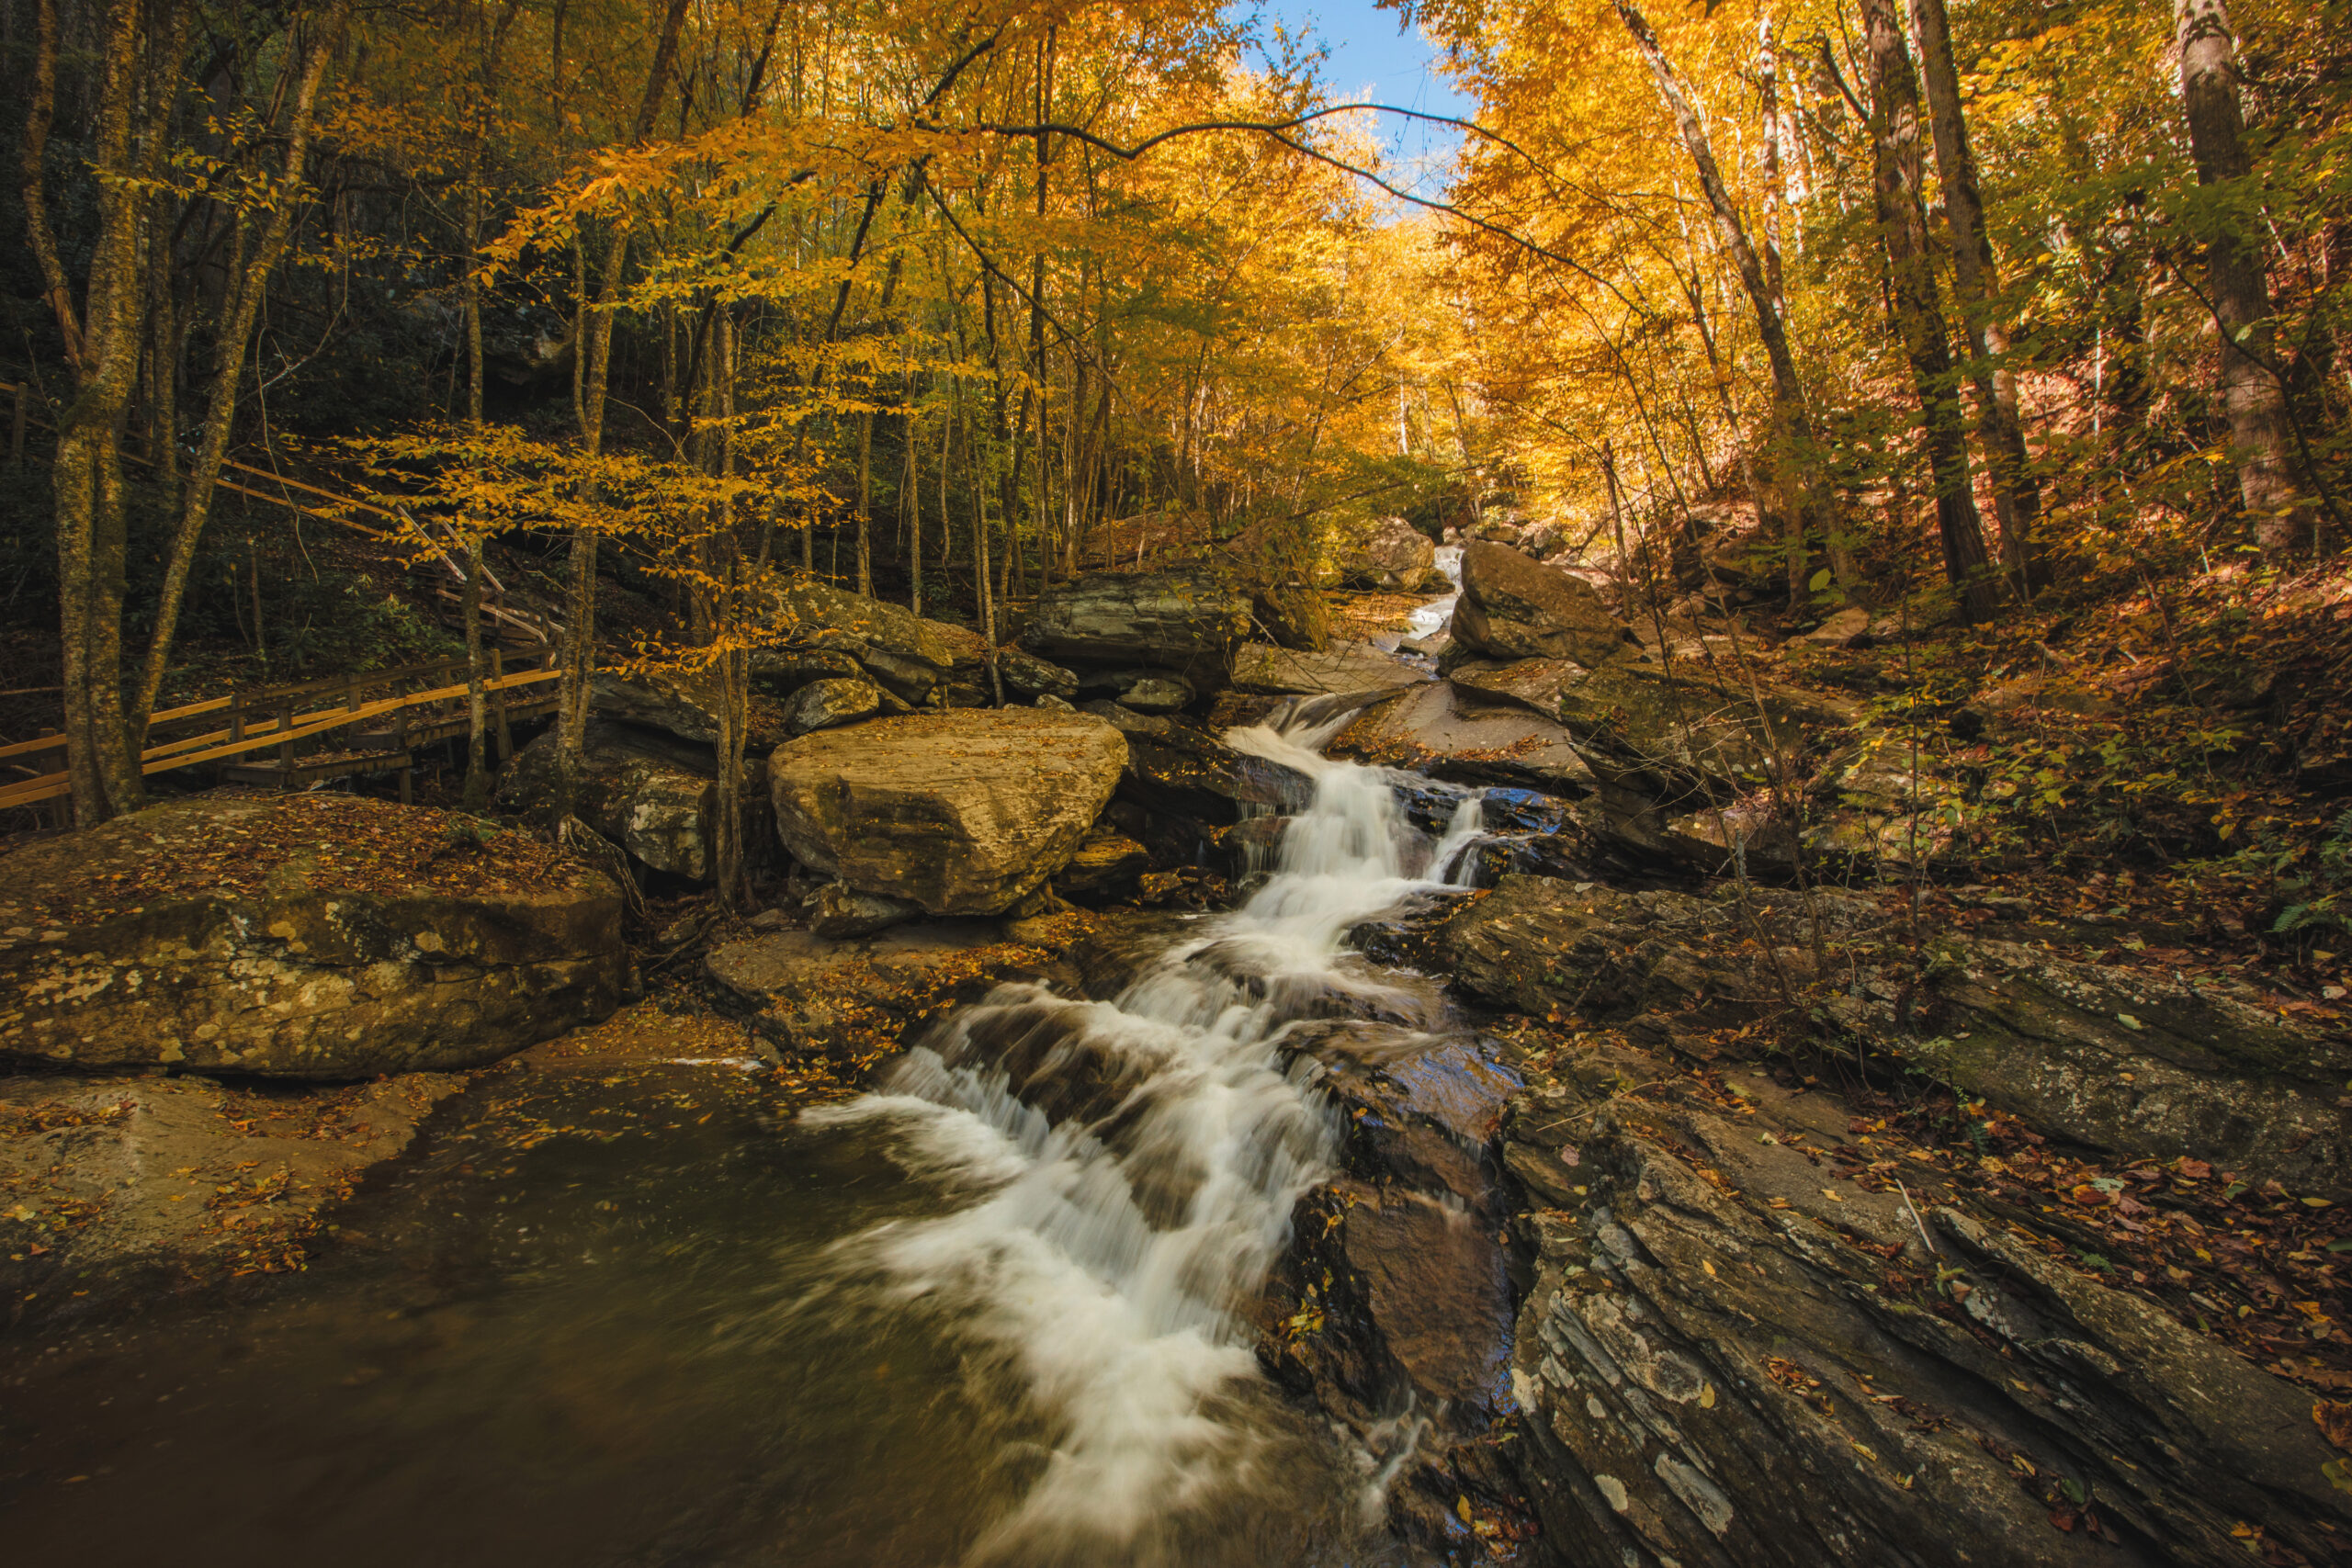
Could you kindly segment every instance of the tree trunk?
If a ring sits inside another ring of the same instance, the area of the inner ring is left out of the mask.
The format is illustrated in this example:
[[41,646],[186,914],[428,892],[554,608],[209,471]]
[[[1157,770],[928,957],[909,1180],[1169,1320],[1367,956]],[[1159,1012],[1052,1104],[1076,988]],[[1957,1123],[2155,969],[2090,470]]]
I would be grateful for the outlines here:
[[[462,799],[467,809],[479,812],[489,804],[491,787],[487,756],[487,708],[481,618],[481,591],[485,542],[477,527],[468,527],[461,619],[468,660],[467,690],[469,720],[468,761]],[[480,143],[478,140],[467,198],[466,270],[461,289],[469,352],[468,424],[478,434],[484,421],[485,374],[478,271],[481,209]]]
[[1645,17],[1629,0],[1613,0],[1614,7],[1645,59],[1695,167],[1724,250],[1731,256],[1756,316],[1771,375],[1771,419],[1764,461],[1757,465],[1760,505],[1768,502],[1782,513],[1788,546],[1788,589],[1792,608],[1804,602],[1809,537],[1830,536],[1827,542],[1843,547],[1833,527],[1824,527],[1827,502],[1816,443],[1799,376],[1768,276],[1723,177],[1702,119]]
[[[2293,482],[2288,459],[2289,417],[2281,379],[2275,372],[2275,330],[2259,241],[2250,234],[2217,229],[2206,245],[2209,301],[2220,331],[2220,378],[2243,504],[2253,520],[2256,541],[2267,556],[2281,557],[2312,534],[2312,513]],[[2237,51],[2222,0],[2178,0],[2177,15],[2182,100],[2199,185],[2209,186],[2249,178],[2252,165],[2245,142]]]
[[[559,698],[556,812],[559,820],[571,810],[583,749],[590,675],[594,662],[597,536],[594,528],[575,528],[569,555],[568,621]],[[620,296],[628,244],[627,229],[616,226],[609,245],[598,299],[593,310],[586,300],[584,273],[576,310],[580,319],[574,354],[585,355],[584,372],[576,382],[582,451],[591,463],[600,456],[613,324]],[[633,130],[632,143],[641,143],[650,136],[667,85],[688,0],[669,0]]]
[[[136,807],[141,796],[138,750],[127,731],[121,677],[121,618],[126,545],[120,444],[139,372],[143,205],[133,140],[131,107],[146,61],[140,0],[116,0],[105,16],[104,58],[94,138],[97,225],[83,321],[74,322],[69,291],[51,289],[69,345],[80,342],[79,390],[61,417],[53,469],[59,577],[64,729],[71,795],[78,825],[88,827]],[[28,118],[45,127],[53,108],[55,23],[47,6],[42,7],[40,45],[47,58],[35,77],[51,101],[35,104]],[[40,152],[28,147],[27,215],[38,232],[48,229],[38,177]]]
[[165,567],[153,630],[129,722],[141,741],[167,671],[177,619],[234,426],[244,358],[272,274],[290,245],[320,88],[348,17],[348,0],[331,8],[306,36],[286,132],[287,145],[280,196],[258,241],[233,279],[215,343],[216,378],[207,400],[205,425],[187,485]]
[[1964,428],[1921,198],[1918,96],[1912,64],[1892,0],[1860,0],[1871,76],[1876,201],[1882,237],[1890,269],[1894,310],[1921,409],[1924,442],[1932,474],[1946,570],[1971,622],[1990,618],[1998,602],[1971,484]]
[[2007,364],[2008,333],[1996,309],[1998,276],[1984,218],[1978,174],[1966,127],[1944,0],[1909,0],[1909,11],[1918,47],[1944,202],[1951,231],[1955,293],[1971,352],[1970,375],[1978,401],[1980,436],[1991,475],[2005,568],[2028,592],[2047,584],[2048,570],[2036,537],[2041,501],[2023,438],[2015,373]]

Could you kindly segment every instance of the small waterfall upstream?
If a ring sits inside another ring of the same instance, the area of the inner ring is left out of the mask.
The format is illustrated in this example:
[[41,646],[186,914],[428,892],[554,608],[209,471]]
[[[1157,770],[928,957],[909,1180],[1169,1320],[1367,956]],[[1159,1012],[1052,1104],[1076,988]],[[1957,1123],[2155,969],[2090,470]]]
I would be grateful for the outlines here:
[[1306,1068],[1285,1066],[1283,1045],[1295,1027],[1337,1016],[1437,1019],[1427,989],[1408,989],[1342,945],[1351,929],[1442,884],[1480,831],[1476,796],[1463,801],[1439,843],[1405,821],[1385,773],[1320,755],[1346,715],[1310,728],[1257,727],[1228,735],[1234,747],[1298,769],[1314,782],[1312,804],[1287,823],[1272,874],[1237,910],[1195,920],[1110,1000],[1075,999],[1035,985],[1002,987],[910,1052],[878,1092],[804,1117],[811,1125],[886,1122],[903,1165],[947,1185],[962,1205],[940,1216],[891,1220],[838,1245],[837,1261],[899,1303],[922,1303],[975,1344],[995,1388],[1034,1407],[1052,1443],[1026,1492],[975,1548],[978,1562],[1175,1561],[1177,1525],[1189,1512],[1247,1509],[1251,1492],[1295,1496],[1300,1477],[1265,1474],[1266,1422],[1251,1410],[1269,1402],[1242,1315],[1287,1242],[1294,1205],[1334,1169],[1341,1129]]

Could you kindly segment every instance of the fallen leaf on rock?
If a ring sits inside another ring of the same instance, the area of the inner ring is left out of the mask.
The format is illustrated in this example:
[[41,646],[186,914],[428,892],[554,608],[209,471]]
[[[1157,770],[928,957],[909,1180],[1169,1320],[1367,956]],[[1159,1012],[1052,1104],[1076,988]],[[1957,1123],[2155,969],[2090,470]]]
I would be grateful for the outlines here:
[[2352,1451],[2352,1403],[2338,1401],[2320,1401],[2313,1404],[2312,1414],[2313,1420],[2328,1441],[2340,1450]]

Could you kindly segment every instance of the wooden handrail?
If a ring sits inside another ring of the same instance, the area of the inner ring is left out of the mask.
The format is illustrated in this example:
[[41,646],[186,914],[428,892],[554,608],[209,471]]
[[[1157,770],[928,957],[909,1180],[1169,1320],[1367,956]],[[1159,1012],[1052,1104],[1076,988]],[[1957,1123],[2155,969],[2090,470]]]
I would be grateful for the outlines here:
[[[414,706],[465,695],[469,688],[463,682],[366,704],[358,707],[324,710],[325,717],[309,714],[291,727],[248,729],[243,738],[190,753],[172,748],[159,748],[165,754],[142,753],[142,773],[160,773],[294,742]],[[69,776],[61,771],[0,787],[0,810],[32,804],[65,793]],[[535,669],[485,682],[485,689],[503,691],[559,679],[560,671]]]

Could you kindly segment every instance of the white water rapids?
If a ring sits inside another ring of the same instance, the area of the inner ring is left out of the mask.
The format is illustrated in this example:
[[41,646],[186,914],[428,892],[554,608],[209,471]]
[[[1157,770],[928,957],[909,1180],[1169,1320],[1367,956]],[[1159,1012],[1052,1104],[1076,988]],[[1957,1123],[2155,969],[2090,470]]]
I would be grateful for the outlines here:
[[1286,1242],[1294,1204],[1333,1170],[1340,1130],[1305,1071],[1286,1071],[1281,1046],[1293,1025],[1336,1012],[1411,1012],[1423,1004],[1342,945],[1349,930],[1443,882],[1478,832],[1476,796],[1465,799],[1440,844],[1404,821],[1385,773],[1318,754],[1345,715],[1312,729],[1248,728],[1227,737],[1234,747],[1293,767],[1314,780],[1313,804],[1287,824],[1272,876],[1236,911],[1203,919],[1110,1000],[1070,999],[1038,986],[1004,986],[903,1058],[884,1090],[808,1116],[809,1122],[887,1122],[900,1162],[949,1186],[963,1206],[938,1217],[888,1220],[839,1246],[842,1264],[903,1302],[929,1304],[978,1342],[992,1371],[1039,1413],[1052,1445],[1032,1484],[974,1548],[975,1561],[1149,1561],[1170,1520],[1250,1490],[1261,1441],[1244,1398],[1259,1376],[1242,1309],[1258,1292]]

